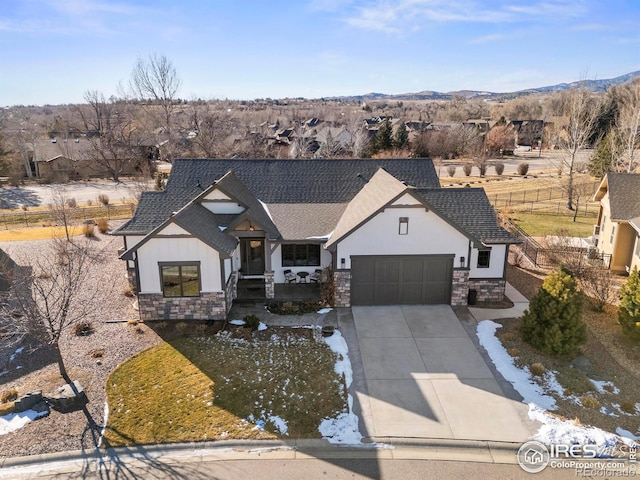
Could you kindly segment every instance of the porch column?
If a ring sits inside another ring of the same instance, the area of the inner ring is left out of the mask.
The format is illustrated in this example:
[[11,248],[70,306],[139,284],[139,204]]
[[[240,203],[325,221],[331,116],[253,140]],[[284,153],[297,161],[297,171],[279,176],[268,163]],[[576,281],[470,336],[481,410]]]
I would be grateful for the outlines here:
[[264,272],[265,284],[265,298],[269,299],[273,299],[275,296],[274,271]]

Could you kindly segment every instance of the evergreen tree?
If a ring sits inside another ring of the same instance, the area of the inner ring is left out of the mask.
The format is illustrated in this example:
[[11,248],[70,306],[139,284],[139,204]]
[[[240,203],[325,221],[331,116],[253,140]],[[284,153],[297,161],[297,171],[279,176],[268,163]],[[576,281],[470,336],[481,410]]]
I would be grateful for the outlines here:
[[409,133],[405,123],[401,122],[395,133],[394,138],[394,146],[398,149],[404,148],[408,145]]
[[601,178],[612,169],[613,153],[612,145],[615,143],[615,135],[613,131],[609,131],[604,137],[599,140],[589,161],[588,170],[591,175],[596,177]]
[[619,312],[619,321],[624,333],[632,339],[636,341],[640,341],[640,274],[637,268],[634,268],[620,291],[621,298]]
[[382,123],[379,128],[377,134],[375,138],[375,145],[376,151],[382,151],[391,149],[393,147],[392,128],[391,123],[387,117]]
[[566,271],[560,270],[549,275],[543,283],[542,287],[530,303],[529,309],[524,313],[520,330],[523,340],[539,350],[551,355],[558,356],[573,354],[586,340],[586,326],[582,320],[582,298],[575,281]]

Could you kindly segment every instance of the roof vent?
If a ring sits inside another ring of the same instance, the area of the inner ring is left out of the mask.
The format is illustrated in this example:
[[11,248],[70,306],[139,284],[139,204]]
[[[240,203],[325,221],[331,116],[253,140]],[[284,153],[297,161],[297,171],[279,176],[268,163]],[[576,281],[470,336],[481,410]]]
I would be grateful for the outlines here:
[[202,185],[201,184],[200,179],[199,181],[198,179],[196,187],[197,186],[200,190],[204,191],[204,189]]
[[55,137],[51,139],[51,143],[57,143],[57,137],[56,139]]

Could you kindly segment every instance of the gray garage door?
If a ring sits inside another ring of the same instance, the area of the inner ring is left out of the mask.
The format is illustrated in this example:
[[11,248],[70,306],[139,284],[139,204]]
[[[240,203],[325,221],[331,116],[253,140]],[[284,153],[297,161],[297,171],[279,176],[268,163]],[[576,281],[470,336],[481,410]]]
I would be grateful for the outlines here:
[[453,255],[412,255],[410,256],[351,256],[351,305],[431,304],[450,304],[453,264]]

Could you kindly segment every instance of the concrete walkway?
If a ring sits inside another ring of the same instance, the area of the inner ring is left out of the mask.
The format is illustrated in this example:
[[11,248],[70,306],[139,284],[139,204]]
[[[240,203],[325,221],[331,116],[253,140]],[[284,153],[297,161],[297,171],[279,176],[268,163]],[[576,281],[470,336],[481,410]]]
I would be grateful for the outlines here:
[[364,429],[372,439],[402,437],[519,442],[525,442],[534,432],[532,425],[525,424],[527,406],[520,402],[506,398],[496,379],[450,306],[445,305],[353,307],[352,311],[357,334],[367,388],[354,392],[363,414]]
[[513,302],[514,306],[510,308],[502,309],[489,309],[472,307],[468,307],[468,309],[477,321],[498,319],[511,318],[518,318],[522,316],[524,312],[529,306],[529,301],[509,283],[507,281],[505,289],[505,294],[507,298]]

